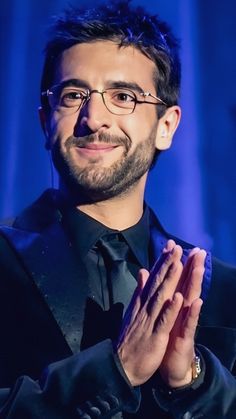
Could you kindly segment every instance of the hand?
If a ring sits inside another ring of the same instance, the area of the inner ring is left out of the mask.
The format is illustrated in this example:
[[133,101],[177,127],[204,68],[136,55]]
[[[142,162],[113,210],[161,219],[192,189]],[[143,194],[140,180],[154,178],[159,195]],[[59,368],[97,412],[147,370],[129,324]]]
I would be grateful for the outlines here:
[[[192,380],[192,370],[191,365],[195,355],[194,346],[194,338],[197,325],[202,304],[202,300],[199,298],[201,293],[201,287],[204,271],[204,264],[206,252],[195,247],[191,252],[182,273],[181,278],[176,289],[183,295],[183,304],[175,324],[171,331],[166,353],[160,367],[160,372],[167,385],[174,388],[189,384]],[[173,241],[168,241],[167,252],[176,244]]]
[[132,385],[137,386],[147,381],[159,367],[167,350],[170,334],[182,306],[183,300],[182,294],[176,291],[183,268],[181,261],[182,251],[181,247],[176,245],[171,251],[161,256],[164,260],[156,274],[148,279],[148,272],[144,270],[140,271],[138,285],[125,316],[117,348],[117,352],[124,369]]

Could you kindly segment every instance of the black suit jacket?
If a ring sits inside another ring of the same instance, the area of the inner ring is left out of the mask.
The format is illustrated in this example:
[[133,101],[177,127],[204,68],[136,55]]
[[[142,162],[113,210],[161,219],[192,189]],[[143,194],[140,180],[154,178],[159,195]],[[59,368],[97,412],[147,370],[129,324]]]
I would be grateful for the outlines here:
[[[236,319],[233,311],[236,301],[236,270],[213,259],[212,280],[208,296],[203,308],[197,335],[197,342],[204,346],[198,347],[206,365],[205,371],[195,388],[180,390],[169,396],[156,376],[141,388],[142,397],[140,402],[140,389],[133,389],[127,380],[117,357],[113,354],[111,341],[106,340],[80,353],[80,340],[83,333],[84,309],[84,297],[87,293],[86,274],[61,226],[61,215],[58,209],[57,194],[53,191],[49,191],[15,220],[12,227],[1,228],[0,245],[0,328],[1,334],[0,359],[0,418],[18,419],[37,418],[52,419],[87,418],[99,417],[119,417],[121,409],[124,413],[124,417],[150,418],[223,418],[234,419],[236,415],[236,383],[234,378],[236,359]],[[172,237],[165,232],[154,215],[151,215],[151,234],[150,253],[153,260],[158,256],[167,239]],[[192,246],[175,238],[186,249]]]

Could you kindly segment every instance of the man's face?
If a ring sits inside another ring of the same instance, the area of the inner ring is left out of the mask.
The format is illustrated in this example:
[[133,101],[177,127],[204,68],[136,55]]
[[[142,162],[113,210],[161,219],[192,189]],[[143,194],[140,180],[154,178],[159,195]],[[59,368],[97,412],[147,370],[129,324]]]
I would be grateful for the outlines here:
[[[126,115],[115,115],[106,108],[100,94],[92,93],[91,97],[80,110],[65,115],[59,108],[52,111],[47,123],[47,130],[54,163],[64,183],[70,188],[81,190],[94,200],[106,199],[126,192],[142,178],[146,175],[154,156],[158,123],[157,118],[156,106],[151,104],[137,104],[133,113]],[[114,43],[110,41],[99,41],[88,44],[78,44],[63,52],[55,76],[54,85],[70,80],[77,80],[76,85],[84,89],[103,91],[108,88],[126,83],[139,86],[141,90],[155,94],[154,78],[155,64],[139,51],[131,46],[120,48]]]

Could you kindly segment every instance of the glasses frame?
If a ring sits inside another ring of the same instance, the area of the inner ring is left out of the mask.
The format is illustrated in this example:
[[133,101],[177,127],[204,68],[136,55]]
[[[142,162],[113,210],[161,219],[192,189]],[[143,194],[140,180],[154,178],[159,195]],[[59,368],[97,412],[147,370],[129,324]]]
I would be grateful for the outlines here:
[[[111,113],[119,116],[132,114],[135,110],[137,104],[148,104],[168,106],[166,102],[165,102],[160,98],[153,94],[149,92],[141,91],[138,94],[144,97],[144,101],[138,99],[136,93],[131,89],[124,87],[119,88],[126,90],[125,91],[129,92],[133,95],[134,99],[134,104],[131,112],[118,113],[111,111],[107,105],[104,95],[107,91],[112,90],[120,90],[117,88],[111,88],[113,87],[100,91],[96,89],[90,90],[88,89],[84,91],[81,88],[81,92],[85,93],[85,95],[81,102],[80,106],[71,106],[66,109],[71,109],[76,108],[71,114],[73,114],[81,110],[90,99],[92,93],[99,93],[102,97],[103,103],[107,110]],[[52,110],[56,109],[56,107],[52,107],[50,103],[49,97],[54,94],[53,91],[57,88],[69,87],[73,88],[74,87],[79,90],[77,86],[63,86],[63,84],[57,84],[52,86],[52,87],[41,93],[41,96],[47,96],[49,105]],[[149,97],[153,98],[159,102],[159,103],[150,102],[145,100],[148,96]]]

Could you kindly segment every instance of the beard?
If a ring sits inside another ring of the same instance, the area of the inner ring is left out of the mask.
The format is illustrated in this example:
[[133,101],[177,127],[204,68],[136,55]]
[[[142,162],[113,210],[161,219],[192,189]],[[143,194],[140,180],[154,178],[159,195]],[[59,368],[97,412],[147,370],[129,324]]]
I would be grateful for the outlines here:
[[[52,156],[54,164],[60,176],[69,192],[77,199],[83,197],[83,202],[97,202],[126,194],[151,167],[156,150],[155,146],[156,128],[156,123],[148,137],[138,144],[132,153],[129,154],[132,143],[128,137],[121,137],[113,136],[103,133],[98,136],[94,134],[82,137],[77,137],[71,136],[66,141],[63,150],[58,140],[52,148]],[[89,143],[93,143],[95,140],[98,142],[123,146],[124,150],[123,155],[115,162],[108,167],[99,166],[100,157],[91,157],[86,167],[80,167],[72,156],[71,151],[74,147],[83,146]]]

